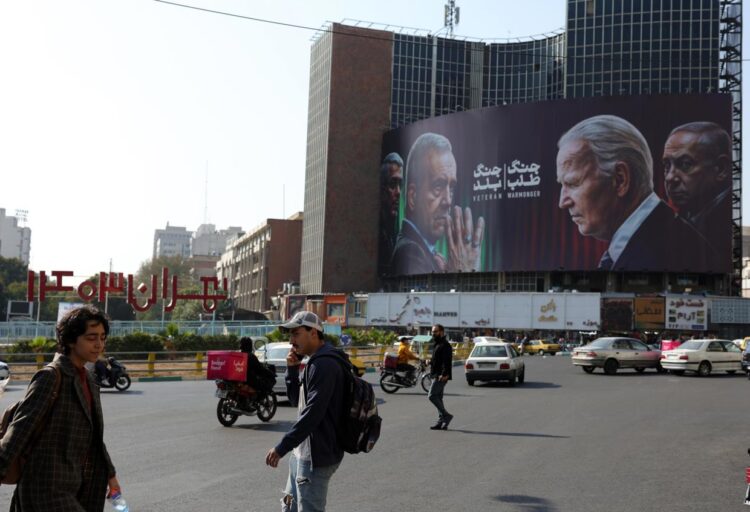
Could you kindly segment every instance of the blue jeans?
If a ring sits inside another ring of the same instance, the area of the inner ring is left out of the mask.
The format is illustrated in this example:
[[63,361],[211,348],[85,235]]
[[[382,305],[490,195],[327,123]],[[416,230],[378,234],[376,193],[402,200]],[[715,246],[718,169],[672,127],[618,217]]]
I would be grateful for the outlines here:
[[443,421],[450,415],[445,408],[443,401],[443,394],[446,383],[439,380],[437,376],[434,376],[428,394],[429,399],[438,410],[439,414],[438,421]]
[[290,452],[289,469],[289,475],[281,508],[282,512],[325,512],[328,487],[330,479],[340,464],[313,468],[310,460],[299,460]]

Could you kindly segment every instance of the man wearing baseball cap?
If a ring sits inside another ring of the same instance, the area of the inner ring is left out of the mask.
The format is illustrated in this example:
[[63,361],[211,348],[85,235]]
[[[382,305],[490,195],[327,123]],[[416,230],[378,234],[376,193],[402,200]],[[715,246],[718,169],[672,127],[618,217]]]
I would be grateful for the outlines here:
[[[282,501],[282,512],[321,512],[325,510],[328,484],[343,458],[343,450],[338,444],[336,432],[337,422],[341,416],[345,378],[342,366],[336,359],[341,357],[335,349],[324,341],[322,323],[315,313],[300,310],[289,322],[280,326],[281,332],[289,332],[291,347],[287,357],[287,371],[285,377],[289,401],[298,406],[298,419],[278,445],[271,449],[266,456],[266,464],[276,469],[280,459],[291,451],[288,480]],[[306,356],[310,356],[301,375],[299,371],[300,360]]]

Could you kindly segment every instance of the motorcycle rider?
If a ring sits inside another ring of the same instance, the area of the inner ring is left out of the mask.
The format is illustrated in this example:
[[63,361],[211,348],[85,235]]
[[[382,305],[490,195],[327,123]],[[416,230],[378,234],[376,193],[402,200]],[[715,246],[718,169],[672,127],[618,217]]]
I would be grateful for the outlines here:
[[94,370],[97,377],[100,383],[104,383],[105,385],[109,385],[109,380],[111,376],[111,373],[108,366],[108,359],[101,353],[94,364]]
[[398,339],[400,343],[398,350],[398,356],[397,371],[402,371],[406,372],[406,378],[411,381],[413,378],[415,367],[408,362],[412,360],[420,361],[420,358],[411,351],[409,344],[412,338],[409,336],[400,336]]

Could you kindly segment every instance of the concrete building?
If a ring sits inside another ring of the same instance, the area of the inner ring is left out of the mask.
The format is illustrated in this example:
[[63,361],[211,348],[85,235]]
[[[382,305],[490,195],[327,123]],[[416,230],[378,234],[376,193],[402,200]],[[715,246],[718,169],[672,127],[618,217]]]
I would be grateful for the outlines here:
[[287,219],[268,219],[262,224],[229,242],[216,267],[216,273],[219,279],[228,278],[230,296],[234,302],[235,308],[261,312],[267,311],[272,308],[271,298],[277,295],[285,283],[299,280],[302,227],[302,213],[300,212]]
[[223,230],[216,230],[215,224],[201,224],[196,231],[192,240],[191,253],[193,256],[206,255],[220,256],[226,249],[227,240],[242,232],[242,227],[231,226]]
[[155,230],[154,235],[152,259],[164,256],[170,257],[175,256],[180,256],[187,260],[191,255],[192,232],[187,230],[185,227],[171,226],[167,223],[166,228]]
[[[722,294],[739,294],[741,266],[741,100],[741,1],[735,0],[616,1],[568,0],[564,28],[548,36],[503,42],[489,42],[437,37],[425,31],[365,28],[333,23],[318,35],[311,50],[306,173],[300,281],[303,294],[381,290],[546,291],[552,288],[610,292],[647,292],[690,289]],[[559,99],[607,96],[702,93],[718,92],[732,94],[733,199],[732,204],[732,274],[665,273],[547,272],[529,271],[420,275],[383,281],[377,274],[379,178],[377,168],[385,132],[424,119],[477,108]]]
[[30,250],[31,228],[19,225],[19,221],[23,224],[23,218],[7,215],[5,209],[0,208],[0,256],[7,258],[13,258],[21,260],[28,265],[30,261]]

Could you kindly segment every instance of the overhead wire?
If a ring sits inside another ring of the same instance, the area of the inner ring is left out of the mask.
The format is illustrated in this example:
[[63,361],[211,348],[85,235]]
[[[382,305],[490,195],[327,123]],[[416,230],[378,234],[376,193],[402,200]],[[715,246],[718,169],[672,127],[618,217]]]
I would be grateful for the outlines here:
[[[683,66],[699,64],[704,65],[712,65],[711,58],[707,61],[684,58],[669,59],[664,64],[659,55],[666,52],[672,53],[679,50],[659,50],[619,56],[613,55],[575,56],[524,50],[504,50],[503,54],[552,59],[597,61],[631,65],[649,61],[653,65],[660,65]],[[227,16],[262,23],[320,33],[325,33],[374,40],[391,43],[396,42],[390,37],[383,37],[373,34],[353,33],[349,31],[326,28],[314,27],[243,15],[164,0],[154,0],[155,2],[213,14]],[[470,43],[488,45],[481,40],[475,41],[464,41],[455,39],[441,38],[445,42],[467,43],[469,51],[480,51],[484,53],[486,47],[474,48]],[[432,46],[432,41],[419,41],[420,38],[428,38],[437,36],[426,36],[403,34],[404,37],[410,37],[415,39],[409,44]],[[518,41],[503,43],[491,43],[490,48],[494,45],[528,45],[537,42],[544,42],[546,39],[533,39],[526,41]],[[534,63],[525,62],[514,64],[518,66],[530,65]],[[706,50],[686,49],[685,53]],[[563,35],[561,33],[550,36],[547,40]],[[750,59],[738,59],[731,62],[744,62]],[[721,62],[717,57],[715,64]]]

